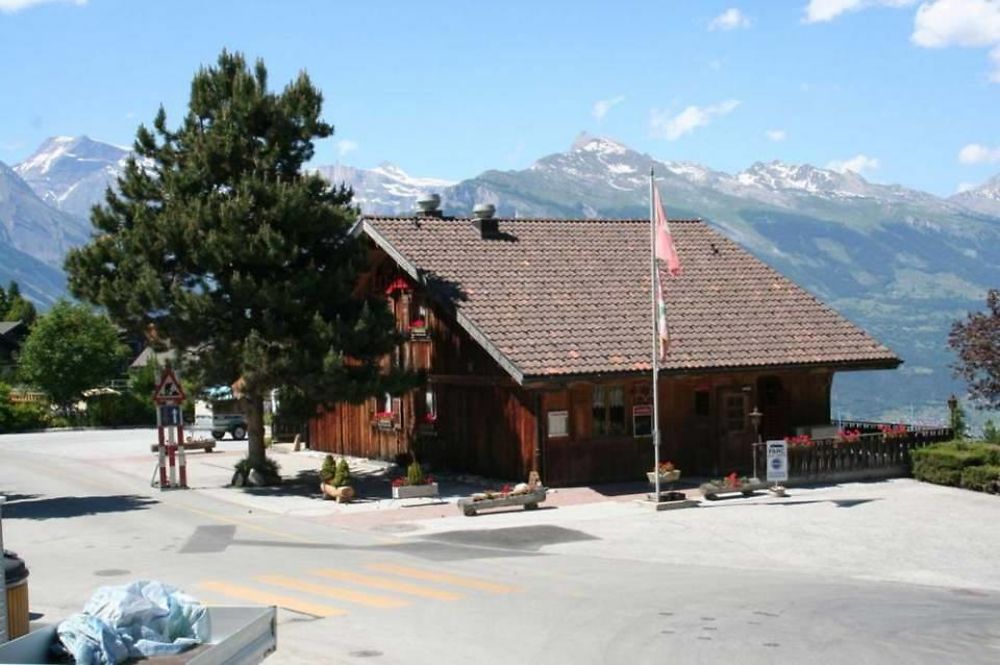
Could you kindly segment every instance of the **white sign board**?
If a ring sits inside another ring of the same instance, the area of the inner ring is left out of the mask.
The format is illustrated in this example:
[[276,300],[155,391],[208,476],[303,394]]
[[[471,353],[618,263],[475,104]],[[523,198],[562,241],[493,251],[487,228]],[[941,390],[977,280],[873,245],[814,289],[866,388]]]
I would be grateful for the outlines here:
[[788,481],[788,469],[787,446],[786,442],[782,440],[771,440],[766,442],[766,478],[768,482]]
[[569,435],[568,428],[568,411],[549,411],[547,414],[547,434],[549,438],[567,437]]

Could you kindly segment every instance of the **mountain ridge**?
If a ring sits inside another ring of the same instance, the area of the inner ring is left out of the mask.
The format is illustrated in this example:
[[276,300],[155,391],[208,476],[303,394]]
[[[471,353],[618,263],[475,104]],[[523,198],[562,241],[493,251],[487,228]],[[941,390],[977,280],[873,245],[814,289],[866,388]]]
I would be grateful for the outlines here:
[[[477,203],[494,203],[499,215],[511,217],[646,217],[649,210],[649,168],[655,168],[656,183],[672,217],[701,217],[893,348],[908,362],[899,371],[838,377],[833,392],[848,417],[910,418],[903,405],[914,404],[918,419],[924,408],[930,418],[941,419],[947,394],[963,389],[951,376],[947,334],[951,322],[980,307],[986,289],[1000,285],[1000,212],[992,213],[993,194],[1000,204],[1000,176],[963,195],[944,198],[902,186],[872,183],[855,173],[777,161],[756,162],[733,175],[691,162],[658,160],[610,138],[581,134],[566,151],[543,156],[524,169],[490,170],[458,182],[411,175],[389,162],[368,170],[337,164],[312,168],[326,179],[350,185],[363,214],[406,214],[414,212],[417,199],[429,193],[439,193],[446,214],[468,215]],[[103,179],[100,190],[109,185],[120,155],[109,149],[97,154],[89,138],[71,146],[64,140],[21,168],[41,194],[66,199],[66,192],[98,190],[90,185]]]

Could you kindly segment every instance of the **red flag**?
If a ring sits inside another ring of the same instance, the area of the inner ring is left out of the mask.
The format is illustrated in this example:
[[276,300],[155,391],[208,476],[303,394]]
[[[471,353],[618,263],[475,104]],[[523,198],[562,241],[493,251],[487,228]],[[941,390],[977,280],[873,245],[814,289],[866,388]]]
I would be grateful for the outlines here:
[[682,271],[681,266],[671,234],[668,221],[657,188],[653,185],[653,205],[655,220],[655,254],[657,261],[666,261],[668,272],[671,276],[679,276]]
[[654,274],[655,284],[657,329],[659,340],[659,354],[661,359],[667,354],[669,346],[669,334],[667,325],[666,308],[661,285],[659,262],[664,261],[667,266],[667,271],[670,276],[675,277],[681,274],[681,266],[671,234],[667,217],[663,209],[662,202],[655,184],[651,184],[653,195],[654,235],[654,252],[656,269]]

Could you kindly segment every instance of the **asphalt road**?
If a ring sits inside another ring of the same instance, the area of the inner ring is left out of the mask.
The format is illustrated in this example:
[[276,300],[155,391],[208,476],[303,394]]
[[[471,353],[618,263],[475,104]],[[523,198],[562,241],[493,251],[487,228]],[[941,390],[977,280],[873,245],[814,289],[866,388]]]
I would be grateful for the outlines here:
[[[0,490],[8,499],[3,521],[5,545],[24,556],[30,568],[31,607],[40,622],[55,621],[77,610],[97,586],[148,577],[174,584],[212,604],[279,604],[279,650],[268,663],[505,664],[515,662],[594,664],[689,663],[1000,663],[1000,580],[996,574],[995,519],[1000,510],[996,497],[945,494],[950,513],[928,527],[957,533],[954,543],[921,543],[901,522],[940,519],[911,505],[922,500],[922,489],[860,488],[882,497],[862,506],[819,490],[801,493],[784,507],[753,501],[656,515],[628,505],[563,508],[420,523],[405,520],[347,529],[310,516],[293,515],[226,498],[220,490],[162,492],[150,488],[149,432],[116,431],[0,436]],[[907,571],[892,581],[894,551]],[[965,541],[979,527],[985,542]],[[772,525],[784,535],[769,541],[767,531]],[[771,557],[769,542],[783,551]]]

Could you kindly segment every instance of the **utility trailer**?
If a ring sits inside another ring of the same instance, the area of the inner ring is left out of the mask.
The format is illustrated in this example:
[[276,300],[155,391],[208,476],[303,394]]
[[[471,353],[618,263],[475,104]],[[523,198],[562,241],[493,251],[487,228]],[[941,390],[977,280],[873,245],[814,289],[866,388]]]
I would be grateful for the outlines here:
[[[261,662],[276,650],[276,607],[231,607],[209,606],[210,636],[207,642],[178,655],[152,657],[134,662],[152,665],[254,665]],[[51,648],[57,639],[56,626],[49,626],[4,644],[0,644],[0,664],[17,665],[33,665],[61,662],[52,659]]]

